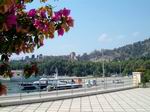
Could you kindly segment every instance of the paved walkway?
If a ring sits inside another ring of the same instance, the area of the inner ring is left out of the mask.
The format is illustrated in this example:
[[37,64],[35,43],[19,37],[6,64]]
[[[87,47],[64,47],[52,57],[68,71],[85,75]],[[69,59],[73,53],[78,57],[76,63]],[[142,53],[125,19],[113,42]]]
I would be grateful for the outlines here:
[[150,112],[150,88],[145,88],[147,89],[141,88],[136,88],[138,89],[134,89],[116,92],[104,94],[102,94],[91,96],[77,98],[62,100],[50,102],[39,103],[24,105],[17,106],[3,107],[0,108],[0,112]]

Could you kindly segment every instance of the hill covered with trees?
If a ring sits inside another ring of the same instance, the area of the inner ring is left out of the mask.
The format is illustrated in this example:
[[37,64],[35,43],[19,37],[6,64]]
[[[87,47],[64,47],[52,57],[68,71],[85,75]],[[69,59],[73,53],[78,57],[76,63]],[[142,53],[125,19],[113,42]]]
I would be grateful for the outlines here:
[[[106,49],[104,49],[101,51],[96,50],[90,53],[91,54],[86,54],[86,53],[81,56],[80,59],[83,60],[99,61],[100,61],[104,59],[108,61],[117,60],[126,60],[134,58],[149,57],[150,57],[150,38],[143,41],[141,41],[131,44],[127,45],[122,47],[116,48],[112,50]],[[102,52],[103,50],[103,54],[102,56]]]
[[38,74],[41,75],[45,74],[50,75],[54,74],[55,72],[55,68],[58,68],[59,75],[78,76],[86,76],[90,75],[97,76],[102,76],[103,72],[102,67],[103,62],[104,62],[105,72],[105,76],[110,76],[114,74],[124,75],[128,75],[132,73],[134,71],[141,71],[150,70],[150,39],[147,39],[147,40],[139,42],[133,43],[135,44],[128,45],[112,50],[104,50],[103,52],[103,56],[101,51],[94,51],[90,54],[86,54],[86,53],[81,56],[77,56],[78,60],[71,60],[69,59],[69,55],[63,56],[50,56],[44,57],[39,60],[35,60],[37,59],[26,61],[28,60],[14,60],[10,62],[11,68],[11,69],[15,70],[16,69],[24,69],[28,63],[32,61],[37,63],[39,70]]
[[[39,62],[37,62],[37,63],[39,70],[38,75],[42,75],[44,74],[48,75],[52,75],[55,73],[55,69],[58,68],[59,75],[76,76],[86,76],[90,75],[97,76],[102,76],[103,72],[102,67],[102,62],[83,61],[73,61],[62,59],[47,59],[47,58]],[[136,59],[131,59],[123,61],[109,61],[111,62],[105,61],[104,66],[105,64],[105,76],[110,76],[116,74],[123,75],[127,75],[132,74],[133,71],[150,70],[150,58],[134,58]],[[15,70],[16,69],[24,69],[26,65],[27,64],[29,64],[24,60],[20,61],[11,61],[11,69]]]

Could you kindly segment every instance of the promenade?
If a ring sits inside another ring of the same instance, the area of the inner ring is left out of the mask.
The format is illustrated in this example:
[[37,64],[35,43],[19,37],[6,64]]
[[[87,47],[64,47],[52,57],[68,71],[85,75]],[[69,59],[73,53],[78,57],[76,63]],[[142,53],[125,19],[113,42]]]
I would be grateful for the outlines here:
[[[0,96],[0,106],[12,106],[22,104],[30,104],[43,102],[52,101],[68,99],[80,97],[83,97],[93,95],[102,94],[110,92],[114,92],[123,90],[137,88],[138,86],[135,81],[131,78],[129,77],[125,77],[119,78],[120,77],[116,78],[106,78],[104,82],[103,80],[105,79],[101,78],[97,79],[97,85],[88,87],[84,85],[85,83],[85,79],[83,83],[83,88],[71,89],[57,90],[46,92],[48,91],[40,91],[28,93],[21,93],[13,94],[9,94],[5,96]],[[117,81],[120,80],[120,83],[114,83],[114,81]]]
[[150,88],[135,88],[137,89],[133,89],[115,92],[102,94],[95,95],[83,97],[68,99],[53,101],[41,103],[28,104],[15,106],[1,107],[0,108],[0,112],[150,112]]

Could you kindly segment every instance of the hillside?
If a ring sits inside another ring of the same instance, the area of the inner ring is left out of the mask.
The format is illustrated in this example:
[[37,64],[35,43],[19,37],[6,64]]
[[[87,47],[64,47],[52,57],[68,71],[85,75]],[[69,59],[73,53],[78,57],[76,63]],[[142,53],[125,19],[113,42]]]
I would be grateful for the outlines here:
[[112,50],[106,49],[103,50],[103,55],[102,57],[102,52],[97,50],[94,51],[89,54],[86,54],[86,53],[81,56],[80,59],[83,60],[99,61],[104,60],[104,59],[108,61],[115,60],[126,60],[134,58],[148,57],[149,59],[150,55],[150,38],[148,39],[147,39],[143,41],[136,42],[132,44],[127,45],[122,47],[116,48]]

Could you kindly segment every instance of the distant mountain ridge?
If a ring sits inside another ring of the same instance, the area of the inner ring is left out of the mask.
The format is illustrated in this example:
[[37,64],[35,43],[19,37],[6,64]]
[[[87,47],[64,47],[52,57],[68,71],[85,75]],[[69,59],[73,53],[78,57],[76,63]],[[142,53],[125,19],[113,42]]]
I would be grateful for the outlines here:
[[118,60],[126,60],[134,58],[149,57],[150,57],[150,38],[148,39],[147,39],[143,41],[136,42],[132,44],[126,45],[122,47],[116,48],[112,50],[107,49],[103,49],[103,54],[102,56],[102,51],[96,50],[92,52],[89,54],[84,53],[80,58],[80,60],[85,60],[96,61],[107,60],[105,61]]

